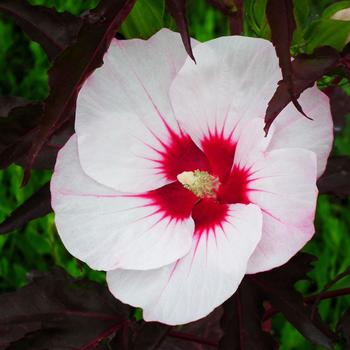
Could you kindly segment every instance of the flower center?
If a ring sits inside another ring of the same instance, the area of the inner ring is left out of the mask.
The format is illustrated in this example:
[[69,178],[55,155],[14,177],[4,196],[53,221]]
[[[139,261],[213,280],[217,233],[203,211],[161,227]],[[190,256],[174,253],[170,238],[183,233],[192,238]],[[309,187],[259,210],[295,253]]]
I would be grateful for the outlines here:
[[185,171],[177,175],[178,181],[187,189],[194,193],[198,197],[202,198],[207,197],[216,197],[216,192],[220,185],[219,179],[205,171],[196,170],[194,171]]

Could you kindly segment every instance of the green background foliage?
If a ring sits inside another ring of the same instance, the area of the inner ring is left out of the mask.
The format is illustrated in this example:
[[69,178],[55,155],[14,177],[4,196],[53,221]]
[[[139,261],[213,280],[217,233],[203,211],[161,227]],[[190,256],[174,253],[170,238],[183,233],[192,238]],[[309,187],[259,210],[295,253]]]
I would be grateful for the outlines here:
[[[53,215],[52,214],[34,221],[12,234],[0,236],[0,292],[13,290],[26,284],[26,272],[33,270],[45,271],[56,265],[61,266],[74,276],[81,276],[104,283],[104,273],[91,270],[68,254],[63,246],[55,229]],[[350,266],[350,231],[349,200],[345,198],[333,198],[321,195],[318,202],[316,225],[318,229],[314,239],[305,247],[305,251],[315,254],[319,259],[310,275],[312,281],[300,282],[297,287],[306,295],[319,292],[330,279]],[[2,17],[0,21],[0,94],[22,96],[34,100],[40,100],[46,97],[48,92],[47,73],[49,62],[45,54],[38,44],[33,42],[16,26],[10,21]],[[350,22],[335,21],[329,18],[339,9],[350,6],[350,1],[342,1],[336,4],[329,0],[295,0],[295,11],[297,26],[292,47],[293,53],[310,52],[317,46],[329,45],[341,50],[350,32]],[[127,38],[140,37],[146,39],[162,27],[176,28],[173,22],[165,10],[163,0],[138,0],[137,5],[121,28],[121,33]],[[0,221],[51,177],[50,171],[34,171],[28,186],[21,189],[20,185],[23,173],[20,167],[13,165],[4,171],[0,171]],[[229,33],[226,19],[217,11],[209,6],[205,0],[191,0],[188,9],[191,35],[202,42]],[[270,34],[264,12],[266,1],[245,0],[245,35],[268,38]],[[273,331],[280,341],[282,350],[291,350],[318,349],[309,343],[280,316],[273,318]],[[29,0],[33,4],[42,4],[53,7],[60,11],[68,11],[76,15],[96,5],[97,0]],[[340,297],[336,299],[322,301],[320,310],[323,318],[334,326],[342,313],[350,304],[350,297]],[[335,141],[333,153],[350,156],[350,120]],[[349,279],[344,279],[334,286],[340,288],[349,286]],[[343,88],[350,93],[349,86],[342,82]],[[330,79],[323,80],[323,86]]]

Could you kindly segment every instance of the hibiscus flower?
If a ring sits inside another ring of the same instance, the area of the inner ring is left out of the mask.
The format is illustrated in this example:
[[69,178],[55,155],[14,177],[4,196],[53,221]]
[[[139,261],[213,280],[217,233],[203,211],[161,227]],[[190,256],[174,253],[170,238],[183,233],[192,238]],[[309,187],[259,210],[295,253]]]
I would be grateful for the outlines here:
[[123,302],[143,308],[145,320],[175,325],[190,322],[205,316],[235,293],[244,275],[268,270],[286,263],[314,234],[314,218],[317,195],[316,179],[324,170],[332,142],[332,124],[328,98],[315,86],[305,91],[298,100],[312,121],[307,119],[289,104],[276,120],[266,138],[263,130],[265,110],[281,76],[274,48],[269,41],[239,36],[223,37],[203,43],[192,40],[196,64],[186,55],[179,34],[163,29],[148,40],[114,40],[104,58],[104,65],[95,71],[82,87],[77,102],[75,133],[60,151],[51,183],[52,201],[58,233],[69,252],[95,269],[107,271],[107,282],[112,293]]

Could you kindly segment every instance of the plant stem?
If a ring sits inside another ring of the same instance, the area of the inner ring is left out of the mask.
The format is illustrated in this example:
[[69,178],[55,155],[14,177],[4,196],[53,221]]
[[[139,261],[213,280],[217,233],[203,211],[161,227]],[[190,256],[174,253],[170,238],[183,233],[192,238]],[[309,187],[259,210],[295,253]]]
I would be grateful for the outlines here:
[[[350,295],[350,288],[343,288],[341,289],[335,290],[317,294],[306,297],[304,297],[304,302],[307,304],[311,304],[313,303],[317,300],[321,301],[322,300],[346,295]],[[274,316],[276,314],[280,312],[272,307],[267,309],[263,318],[263,322]]]

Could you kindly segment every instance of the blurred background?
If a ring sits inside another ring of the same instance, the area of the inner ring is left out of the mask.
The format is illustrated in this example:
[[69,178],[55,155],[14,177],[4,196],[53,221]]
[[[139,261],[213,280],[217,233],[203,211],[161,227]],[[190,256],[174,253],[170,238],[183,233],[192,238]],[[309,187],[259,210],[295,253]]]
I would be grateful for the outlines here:
[[[61,266],[74,277],[85,277],[104,284],[105,278],[104,273],[93,271],[68,254],[57,235],[54,224],[53,215],[49,214],[45,217],[31,222],[16,232],[0,236],[0,292],[13,290],[25,285],[27,272],[33,270],[45,271],[56,265]],[[350,266],[350,210],[349,199],[324,196],[320,196],[318,203],[315,238],[306,246],[304,250],[317,256],[318,260],[310,276],[310,281],[301,282],[296,286],[306,295],[319,292],[329,280]],[[22,96],[31,100],[42,100],[48,95],[47,73],[49,62],[44,52],[39,45],[31,41],[13,22],[0,15],[0,95],[9,95]],[[316,46],[329,45],[341,50],[350,36],[350,21],[341,21],[330,18],[339,10],[350,6],[350,1],[312,0],[295,0],[295,13],[297,25],[292,48],[293,53],[311,53]],[[14,209],[43,184],[49,180],[51,175],[50,171],[34,171],[29,184],[24,188],[20,188],[23,172],[19,166],[12,165],[7,169],[0,172],[0,223]],[[165,11],[163,0],[139,0],[120,32],[125,38],[140,37],[146,39],[163,27],[175,29],[175,25]],[[191,36],[202,41],[229,34],[227,19],[204,0],[189,0],[188,14]],[[245,0],[245,14],[244,35],[269,39],[270,33],[265,16],[266,0],[249,1]],[[282,350],[320,349],[309,343],[279,315],[273,317],[273,332],[280,341]],[[48,6],[77,15],[96,5],[97,0],[29,0],[33,4],[39,4]],[[350,297],[343,296],[335,299],[322,301],[320,309],[322,317],[334,326],[341,314],[350,304]],[[350,156],[350,120],[348,117],[346,125],[336,136],[333,154]],[[350,279],[345,278],[336,284],[335,288],[349,287]],[[326,87],[333,77],[325,77],[319,84],[320,88]],[[350,96],[349,84],[344,80],[339,83]],[[222,0],[229,4],[231,0]]]

